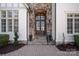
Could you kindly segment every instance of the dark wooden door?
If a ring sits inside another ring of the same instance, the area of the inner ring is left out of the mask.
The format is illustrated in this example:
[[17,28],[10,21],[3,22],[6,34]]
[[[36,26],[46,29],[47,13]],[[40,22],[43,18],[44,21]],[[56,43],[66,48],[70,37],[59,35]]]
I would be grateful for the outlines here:
[[45,15],[40,15],[42,14],[36,16],[35,25],[35,30],[37,35],[44,35],[46,31],[46,24],[45,19]]

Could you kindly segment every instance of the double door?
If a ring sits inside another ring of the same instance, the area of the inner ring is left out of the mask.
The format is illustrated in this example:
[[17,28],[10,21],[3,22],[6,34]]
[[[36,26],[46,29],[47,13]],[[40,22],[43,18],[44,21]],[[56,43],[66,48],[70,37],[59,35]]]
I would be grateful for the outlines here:
[[36,17],[35,24],[35,28],[36,34],[40,35],[44,35],[46,31],[45,32],[46,28],[45,16],[40,14],[41,15],[37,15]]

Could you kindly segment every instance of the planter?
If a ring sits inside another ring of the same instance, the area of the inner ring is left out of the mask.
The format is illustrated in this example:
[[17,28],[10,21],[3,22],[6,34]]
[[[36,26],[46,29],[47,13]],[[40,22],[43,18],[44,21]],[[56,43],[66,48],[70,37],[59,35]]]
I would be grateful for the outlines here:
[[33,34],[29,35],[29,41],[32,41],[32,35]]
[[50,33],[49,38],[49,40],[52,41],[52,35]]
[[52,41],[52,35],[51,34],[47,34],[46,38],[47,42],[48,44],[48,42]]

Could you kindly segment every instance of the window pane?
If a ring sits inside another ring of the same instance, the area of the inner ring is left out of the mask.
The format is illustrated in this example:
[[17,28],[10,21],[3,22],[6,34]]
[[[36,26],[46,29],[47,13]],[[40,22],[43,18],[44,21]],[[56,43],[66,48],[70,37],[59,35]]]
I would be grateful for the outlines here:
[[[7,29],[8,29],[8,31],[12,32],[13,29],[12,28],[13,27],[15,32],[18,32],[18,11],[17,10],[13,10],[13,12],[12,12],[12,10],[1,10],[1,30],[2,32],[6,32],[6,21],[7,21]],[[6,20],[6,13],[7,13],[7,20]],[[12,22],[12,19],[14,22]],[[14,25],[12,25],[14,23]],[[12,13],[14,13],[12,14]]]
[[19,7],[19,4],[18,3],[14,3],[13,6],[14,7]]
[[2,32],[6,32],[6,19],[1,19],[1,30]]
[[40,21],[36,21],[36,30],[40,30]]
[[7,3],[7,7],[12,7],[12,3]]
[[45,20],[45,16],[41,16],[41,20]]
[[36,20],[40,20],[40,16],[36,16]]
[[44,21],[41,21],[41,30],[44,31],[44,25],[45,27]]
[[9,10],[6,12],[8,13],[8,17],[12,17],[12,12],[13,11]]
[[75,19],[75,33],[79,33],[79,19]]
[[18,32],[18,19],[14,19],[14,32]]
[[18,18],[18,11],[16,10],[13,11],[13,16],[16,18]]
[[73,14],[67,14],[67,17],[73,17]]
[[67,19],[67,33],[73,33],[73,19]]
[[6,17],[6,11],[1,11],[1,17]]
[[79,17],[79,14],[75,14],[74,17]]
[[6,7],[6,3],[1,3],[1,7]]
[[12,19],[8,19],[8,31],[12,31]]

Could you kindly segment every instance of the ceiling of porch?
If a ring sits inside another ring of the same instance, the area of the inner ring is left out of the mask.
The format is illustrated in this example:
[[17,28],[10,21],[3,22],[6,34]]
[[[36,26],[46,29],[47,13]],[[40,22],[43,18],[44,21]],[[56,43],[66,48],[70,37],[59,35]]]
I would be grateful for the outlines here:
[[29,6],[30,12],[34,12],[33,11],[36,13],[45,13],[47,11],[49,4],[45,3],[40,3],[42,4],[38,3],[30,3],[28,4]]

